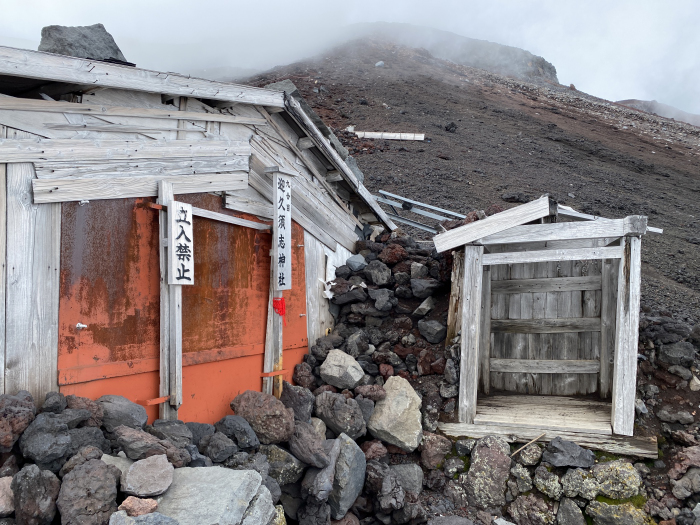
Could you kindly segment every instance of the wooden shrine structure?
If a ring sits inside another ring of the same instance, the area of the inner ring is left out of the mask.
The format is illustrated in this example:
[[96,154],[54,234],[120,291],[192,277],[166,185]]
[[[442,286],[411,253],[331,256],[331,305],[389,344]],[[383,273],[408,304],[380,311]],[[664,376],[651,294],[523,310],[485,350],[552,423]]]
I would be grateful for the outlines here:
[[[116,393],[147,406],[150,420],[156,417],[213,423],[228,413],[230,400],[247,389],[272,391],[273,384],[288,379],[312,343],[334,325],[324,285],[354,249],[355,241],[376,225],[392,230],[396,227],[362,184],[362,173],[349,166],[347,150],[296,93],[211,81],[87,59],[0,47],[0,374],[0,393],[29,389],[39,404],[50,390],[94,398]],[[284,218],[277,215],[276,180],[290,180]],[[278,251],[270,233],[284,227],[285,251]],[[174,212],[193,224],[186,231],[167,219]],[[173,278],[173,271],[195,278],[188,283]],[[285,260],[284,284],[280,285],[281,254]],[[169,268],[176,250],[184,258]],[[179,233],[192,242],[181,246]]]
[[641,258],[641,237],[648,231],[662,232],[647,226],[647,217],[635,216],[614,220],[583,214],[545,197],[440,234],[433,238],[438,253],[456,249],[448,325],[448,340],[461,330],[461,350],[458,423],[443,423],[440,427],[447,435],[479,437],[489,434],[503,435],[512,441],[525,442],[539,437],[546,441],[558,436],[595,448],[650,457],[657,455],[656,438],[632,438],[634,431]]

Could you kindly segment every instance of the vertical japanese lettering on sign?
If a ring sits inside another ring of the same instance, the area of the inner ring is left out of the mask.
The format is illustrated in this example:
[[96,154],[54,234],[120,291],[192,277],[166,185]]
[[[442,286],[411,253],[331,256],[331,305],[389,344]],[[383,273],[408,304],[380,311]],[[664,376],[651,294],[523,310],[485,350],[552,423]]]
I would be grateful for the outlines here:
[[291,222],[291,177],[277,173],[274,176],[274,196],[275,208],[273,230],[273,257],[272,261],[275,290],[279,291],[291,289],[292,285],[291,245],[292,241]]
[[193,224],[192,205],[175,201],[171,201],[168,207],[168,283],[172,285],[176,284],[183,285],[194,285]]

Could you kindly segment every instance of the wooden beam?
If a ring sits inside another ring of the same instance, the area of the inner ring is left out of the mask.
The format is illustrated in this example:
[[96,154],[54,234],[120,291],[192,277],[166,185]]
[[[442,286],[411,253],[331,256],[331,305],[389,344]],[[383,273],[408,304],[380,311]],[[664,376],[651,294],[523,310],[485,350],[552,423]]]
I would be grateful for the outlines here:
[[[58,318],[60,274],[61,204],[34,206],[27,199],[34,173],[31,163],[10,164],[7,168],[7,208],[1,211],[6,214],[7,239],[5,304],[10,307],[5,310],[5,391],[13,394],[20,390],[29,390],[37,403],[41,403],[48,391],[58,391],[57,363],[58,357]],[[77,334],[73,326],[70,333]],[[15,134],[26,136],[22,131]]]
[[[170,326],[171,319],[170,312],[171,303],[167,272],[168,261],[167,254],[167,232],[168,228],[167,211],[159,211],[159,258],[160,280],[160,336],[159,393],[161,397],[170,396],[171,389],[170,358],[171,331]],[[174,198],[172,184],[162,180],[158,184],[158,197],[157,202],[166,207]],[[159,418],[167,420],[177,420],[179,410],[168,403],[159,404]]]
[[297,142],[296,146],[301,150],[311,149],[309,148],[315,147],[315,145],[312,139],[308,137],[300,137]]
[[283,107],[283,93],[266,89],[188,77],[181,75],[147,70],[133,67],[111,64],[105,62],[40,52],[4,47],[0,47],[0,74],[96,87],[108,87],[206,99],[232,101],[236,103]]
[[382,132],[374,132],[356,131],[355,134],[358,138],[375,139],[393,140],[416,141],[425,141],[425,134],[419,133],[404,133]]
[[220,213],[214,212],[196,207],[192,207],[192,211],[194,216],[205,218],[217,221],[245,227],[269,232],[272,229],[270,225],[247,220]]
[[320,132],[310,119],[301,108],[300,104],[292,97],[285,95],[285,106],[288,113],[309,137],[313,139],[316,146],[339,171],[345,180],[358,194],[384,224],[391,230],[395,230],[396,226],[376,202],[370,193],[363,184],[359,182],[354,174],[338,154],[331,146],[329,142]]
[[490,365],[491,371],[497,372],[514,373],[544,373],[548,374],[561,373],[584,374],[593,374],[598,373],[601,367],[600,362],[596,360],[542,360],[520,359],[490,359]]
[[483,219],[459,227],[437,235],[433,239],[438,252],[443,252],[457,247],[500,232],[519,225],[549,216],[555,203],[546,195],[536,200],[510,209]]
[[566,249],[497,253],[485,254],[483,263],[486,265],[509,264],[555,261],[585,260],[598,259],[618,259],[622,257],[622,251],[620,247],[605,247],[601,248]]
[[462,310],[462,295],[464,272],[464,250],[456,250],[452,252],[453,260],[451,279],[451,287],[448,310],[446,339],[445,345],[451,345],[454,338],[461,330]]
[[601,398],[606,399],[610,396],[611,382],[611,361],[615,348],[616,319],[618,282],[618,270],[619,260],[604,259],[602,263],[601,319],[600,354],[601,370],[599,376],[599,394]]
[[517,243],[557,241],[559,240],[590,239],[612,237],[619,237],[627,235],[643,235],[646,231],[646,217],[640,216],[631,216],[624,219],[603,221],[565,222],[558,223],[517,226],[501,232],[482,238],[478,242],[485,245]]
[[620,262],[618,282],[616,328],[615,349],[612,394],[613,398],[612,417],[612,424],[614,433],[627,436],[633,435],[634,427],[638,341],[641,270],[641,239],[637,237],[625,237],[623,241],[624,256]]
[[[6,249],[7,237],[7,187],[6,164],[0,164],[0,395],[6,393],[5,388],[5,368],[6,354],[5,342],[6,328],[5,324],[6,320],[6,311],[7,257]],[[0,126],[0,133],[4,133],[4,129]]]
[[103,178],[159,175],[165,177],[183,175],[198,175],[212,173],[226,173],[238,171],[249,171],[249,157],[244,155],[225,157],[200,157],[152,160],[92,161],[66,161],[50,162],[38,161],[34,163],[38,179],[58,179],[67,177],[82,178]]
[[330,170],[332,171],[328,171],[325,178],[326,182],[339,182],[343,180],[342,176],[338,170]]
[[438,428],[448,436],[456,438],[467,437],[476,439],[490,435],[495,435],[503,437],[509,442],[524,443],[538,437],[542,432],[546,432],[545,436],[538,441],[547,443],[557,437],[574,442],[583,447],[619,455],[658,459],[658,446],[656,437],[631,437],[609,436],[594,433],[576,432],[557,430],[548,430],[537,428],[508,427],[504,426],[454,423],[440,423]]
[[[233,124],[266,125],[266,121],[262,118],[252,117],[242,117],[228,114],[173,110],[153,108],[126,107],[92,104],[83,104],[68,102],[39,100],[9,97],[0,97],[0,110],[15,111],[19,117],[22,112],[33,112],[88,115],[105,118],[112,117],[146,118],[153,119],[178,120],[235,123]],[[46,129],[74,129],[75,124],[47,124]],[[162,131],[175,131],[171,127]],[[97,126],[96,122],[88,126]],[[112,123],[111,126],[121,126]]]
[[152,176],[113,178],[87,178],[33,179],[32,184],[35,204],[57,202],[62,202],[154,196],[158,194],[158,180],[164,180],[172,184],[175,194],[199,193],[243,189],[248,187],[248,174],[243,171],[233,173],[174,176],[170,177]]
[[536,319],[495,319],[491,321],[491,329],[492,333],[517,333],[521,334],[548,333],[600,332],[601,328],[601,323],[600,318],[563,318],[551,319],[540,318]]
[[491,300],[492,296],[491,289],[492,285],[491,276],[491,268],[487,266],[483,267],[482,292],[480,319],[481,324],[480,328],[479,355],[480,370],[479,374],[480,378],[481,390],[484,394],[488,395],[490,391],[491,353]]
[[465,246],[463,290],[462,295],[461,351],[460,372],[459,403],[458,413],[460,422],[472,423],[476,414],[479,365],[480,322],[483,272],[482,260],[483,256],[483,246]]
[[95,160],[104,161],[143,159],[160,159],[206,157],[227,157],[239,155],[249,156],[251,151],[249,142],[212,140],[188,141],[183,140],[145,141],[82,139],[36,139],[22,140],[0,139],[0,162],[5,163],[50,161],[66,161],[71,162]]
[[591,276],[551,278],[525,279],[518,279],[503,281],[497,281],[492,284],[492,293],[500,293],[504,294],[519,293],[536,293],[557,292],[591,290],[601,290],[601,276],[597,275]]

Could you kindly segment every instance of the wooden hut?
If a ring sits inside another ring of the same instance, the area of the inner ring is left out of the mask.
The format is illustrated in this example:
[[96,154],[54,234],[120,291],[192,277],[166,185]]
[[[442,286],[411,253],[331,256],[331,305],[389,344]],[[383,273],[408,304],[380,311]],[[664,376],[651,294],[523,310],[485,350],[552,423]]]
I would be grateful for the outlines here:
[[[226,415],[231,398],[248,389],[271,391],[273,383],[291,379],[293,369],[317,337],[325,334],[333,322],[323,284],[350,254],[356,240],[374,224],[395,228],[346,162],[347,152],[300,98],[284,92],[211,81],[85,59],[0,47],[0,259],[3,271],[0,281],[0,393],[28,389],[40,403],[50,390],[96,398],[104,394],[121,394],[148,407],[149,416],[213,422]],[[169,266],[182,248],[182,262],[188,262],[178,232],[193,240],[193,266],[177,268],[178,276],[194,276],[192,283],[174,281],[176,270]],[[278,236],[292,229],[284,240],[291,288],[277,280],[284,254]],[[276,202],[279,181],[288,181],[285,207]],[[187,218],[189,231],[178,229],[177,218]],[[292,223],[279,215],[284,207],[291,213]]]
[[448,333],[461,332],[459,423],[441,424],[441,429],[449,435],[479,437],[488,434],[505,435],[510,441],[548,440],[560,436],[588,446],[612,451],[656,457],[656,439],[633,437],[634,429],[641,260],[641,238],[649,229],[646,216],[634,216],[613,220],[587,215],[560,205],[545,197],[433,237],[438,252],[454,251],[455,259]]

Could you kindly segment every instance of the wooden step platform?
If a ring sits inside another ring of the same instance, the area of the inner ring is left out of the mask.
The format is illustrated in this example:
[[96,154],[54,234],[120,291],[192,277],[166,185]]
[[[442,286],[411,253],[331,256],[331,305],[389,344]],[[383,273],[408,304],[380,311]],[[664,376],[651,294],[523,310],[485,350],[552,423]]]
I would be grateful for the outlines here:
[[611,421],[611,403],[577,398],[553,396],[504,395],[499,396],[479,397],[477,405],[477,412],[473,424],[451,423],[441,423],[438,428],[448,436],[478,438],[488,435],[500,435],[510,442],[525,443],[545,433],[539,442],[548,442],[558,436],[564,439],[573,441],[582,446],[615,454],[652,458],[658,458],[657,438],[617,436],[612,434]]

